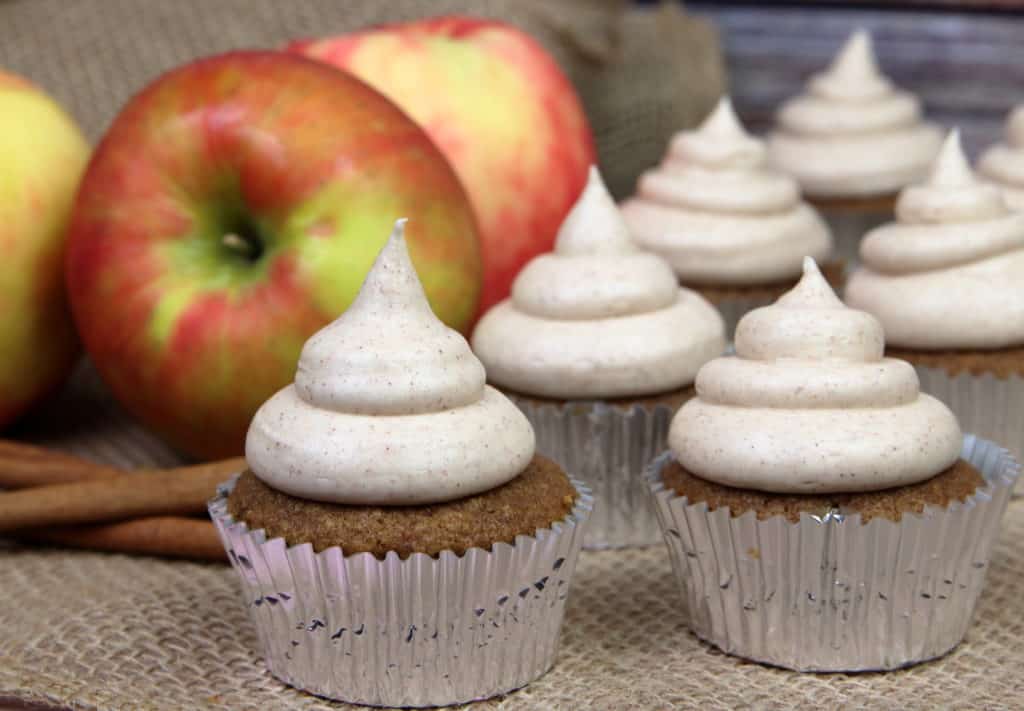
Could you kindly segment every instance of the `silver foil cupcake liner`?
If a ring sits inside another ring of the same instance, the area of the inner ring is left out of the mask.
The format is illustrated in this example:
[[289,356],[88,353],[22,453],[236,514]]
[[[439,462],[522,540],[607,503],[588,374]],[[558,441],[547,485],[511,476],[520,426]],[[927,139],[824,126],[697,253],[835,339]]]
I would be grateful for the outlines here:
[[688,606],[690,628],[701,638],[729,654],[798,671],[850,671],[889,670],[940,657],[959,644],[968,628],[985,576],[1002,516],[1021,468],[1008,452],[991,442],[966,435],[961,456],[982,472],[988,484],[967,500],[945,508],[927,507],[922,515],[904,514],[899,522],[876,518],[862,524],[860,517],[833,510],[820,516],[805,514],[794,524],[779,515],[760,522],[753,511],[733,518],[727,508],[709,511],[706,503],[692,503],[664,487],[660,473],[673,456],[668,451],[651,463],[647,476],[670,553],[673,569]]
[[474,548],[460,556],[446,550],[436,558],[416,553],[402,561],[394,551],[381,560],[368,553],[346,556],[337,546],[315,554],[310,543],[288,547],[282,538],[267,540],[264,530],[250,531],[244,522],[235,521],[227,511],[227,497],[235,480],[222,486],[208,506],[233,566],[242,580],[243,599],[255,624],[268,670],[283,682],[316,695],[359,704],[379,706],[449,706],[516,690],[543,675],[555,662],[564,609],[592,498],[587,488],[573,480],[579,496],[571,513],[563,520],[530,536],[519,535],[513,544],[495,543],[490,551]]
[[[956,415],[964,430],[1001,444],[1019,461],[1024,461],[1024,378],[1014,375],[1002,379],[990,373],[979,375],[961,373],[954,376],[942,369],[916,366],[922,389],[947,404]],[[1013,496],[1024,496],[1024,484],[1018,480]]]
[[662,538],[651,504],[644,473],[649,462],[665,448],[669,426],[674,410],[666,405],[621,407],[597,401],[571,401],[563,404],[543,403],[509,394],[510,399],[522,410],[534,428],[538,452],[558,462],[563,468],[581,478],[593,491],[595,507],[588,523],[583,545],[588,550],[659,544]]

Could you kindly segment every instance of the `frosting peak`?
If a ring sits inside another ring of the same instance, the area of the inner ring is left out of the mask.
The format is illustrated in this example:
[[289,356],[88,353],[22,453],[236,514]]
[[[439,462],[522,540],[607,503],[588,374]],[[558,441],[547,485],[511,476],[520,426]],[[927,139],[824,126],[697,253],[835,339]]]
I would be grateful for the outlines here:
[[[714,110],[696,130],[680,132],[673,140],[670,150],[670,158],[690,162],[709,169],[753,169],[763,167],[766,161],[766,152],[762,142],[748,135],[736,115],[729,97],[722,97]],[[795,194],[790,201],[795,201]]]
[[883,357],[884,341],[881,324],[869,314],[846,307],[838,300],[812,260],[807,260],[801,283],[773,305],[752,311],[742,319],[736,333],[736,356],[714,359],[701,369],[696,380],[697,397],[684,405],[672,422],[668,442],[683,466],[699,476],[727,485],[783,493],[865,491],[909,484],[934,475],[951,465],[959,454],[961,434],[953,414],[935,399],[920,393],[916,372],[908,363]]
[[484,368],[461,335],[444,325],[433,313],[411,262],[404,238],[405,220],[399,220],[349,309],[307,341],[301,354],[294,383],[278,392],[257,411],[247,435],[246,457],[253,472],[273,487],[298,497],[348,504],[401,505],[435,503],[478,493],[502,484],[519,474],[533,457],[534,435],[527,420],[511,402],[485,384]]
[[808,81],[807,92],[784,103],[778,113],[779,130],[772,135],[769,144],[769,158],[771,162],[797,179],[805,193],[816,197],[873,195],[890,193],[922,177],[940,142],[940,134],[935,127],[922,122],[920,105],[915,97],[896,88],[879,70],[870,35],[864,30],[858,30],[849,37],[826,71],[816,74]]
[[989,147],[981,156],[978,163],[978,169],[981,174],[1000,188],[1006,201],[1011,208],[1018,211],[1024,211],[1024,103],[1012,110],[1006,122],[1005,141]]
[[975,178],[962,148],[958,129],[954,129],[948,135],[937,157],[931,166],[930,175],[924,183],[910,186],[902,191],[896,204],[896,216],[901,222],[918,223],[942,223],[991,219],[1006,215],[1009,211],[996,188],[982,183]]
[[680,289],[671,267],[656,255],[642,251],[632,242],[624,221],[596,170],[592,169],[588,183],[560,229],[554,251],[531,260],[513,282],[511,298],[494,307],[481,319],[473,335],[473,348],[487,366],[488,377],[494,382],[525,393],[565,399],[614,397],[670,391],[691,382],[698,366],[724,349],[723,324],[715,310],[694,293]]
[[812,77],[809,84],[811,91],[824,97],[842,100],[861,100],[882,96],[891,90],[891,83],[879,70],[870,34],[865,29],[858,29],[847,40],[826,71]]
[[1024,267],[1024,214],[1011,212],[997,188],[975,178],[960,145],[958,131],[951,131],[925,182],[904,189],[897,202],[896,221],[870,231],[860,245],[863,266],[851,276],[846,291],[847,302],[877,315],[884,325],[890,343],[904,348],[931,349],[991,349],[1024,343],[1024,286],[1019,277]]
[[698,129],[677,133],[662,164],[640,176],[635,196],[623,203],[623,214],[638,243],[667,259],[683,283],[716,285],[762,285],[792,278],[799,274],[801,257],[809,254],[824,260],[831,252],[831,237],[821,218],[801,200],[795,180],[769,167],[763,142],[744,131],[728,97],[723,97]]
[[300,398],[315,407],[353,414],[380,415],[405,415],[442,411],[479,401],[485,384],[485,371],[462,336],[445,325],[433,314],[409,256],[404,237],[405,219],[398,221],[389,240],[377,258],[355,300],[339,318],[312,336],[305,344],[298,363],[295,386]]
[[587,184],[557,232],[554,252],[563,256],[614,254],[630,254],[639,251],[629,235],[628,228],[607,189],[596,166],[590,166]]

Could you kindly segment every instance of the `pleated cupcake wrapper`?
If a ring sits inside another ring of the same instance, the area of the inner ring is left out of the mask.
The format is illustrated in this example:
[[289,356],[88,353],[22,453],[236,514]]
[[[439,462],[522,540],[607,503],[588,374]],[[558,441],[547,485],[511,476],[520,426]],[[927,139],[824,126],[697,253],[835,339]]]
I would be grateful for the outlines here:
[[[1015,374],[1002,379],[990,373],[978,375],[967,373],[951,375],[946,370],[917,366],[917,370],[922,390],[936,397],[948,405],[956,415],[964,431],[973,433],[980,437],[1000,443],[1019,461],[1024,461],[1024,377]],[[1013,496],[1024,496],[1024,485],[1018,480]]]
[[796,524],[778,516],[760,522],[753,511],[733,518],[727,508],[709,511],[706,503],[691,503],[663,485],[660,473],[673,457],[668,451],[652,462],[647,475],[675,574],[688,608],[690,628],[701,638],[732,655],[800,671],[850,671],[894,669],[942,656],[963,639],[983,585],[1000,521],[1021,468],[1009,453],[994,443],[966,435],[961,456],[980,470],[988,483],[965,502],[943,507],[927,507],[923,515],[904,514],[899,522],[876,518],[862,524],[860,516],[831,511],[818,516],[804,513]]
[[267,540],[263,529],[253,531],[227,514],[227,497],[234,485],[234,479],[222,487],[208,506],[230,559],[242,582],[243,599],[255,624],[267,667],[282,682],[317,695],[354,703],[379,706],[424,706],[449,705],[493,696],[520,688],[544,674],[555,662],[563,613],[584,529],[593,501],[588,488],[573,480],[579,495],[571,513],[563,520],[530,536],[517,536],[514,544],[496,543],[490,551],[474,548],[459,556],[447,550],[435,558],[416,553],[402,561],[394,551],[381,560],[368,553],[345,556],[337,546],[315,554],[310,543],[288,547],[282,538]]
[[668,429],[674,411],[664,404],[651,407],[633,405],[627,409],[595,401],[571,401],[564,404],[543,403],[509,395],[531,423],[536,434],[538,452],[553,459],[588,485],[594,494],[594,509],[587,526],[584,549],[600,549],[659,544],[661,535],[651,504],[643,472],[651,460],[665,448]]

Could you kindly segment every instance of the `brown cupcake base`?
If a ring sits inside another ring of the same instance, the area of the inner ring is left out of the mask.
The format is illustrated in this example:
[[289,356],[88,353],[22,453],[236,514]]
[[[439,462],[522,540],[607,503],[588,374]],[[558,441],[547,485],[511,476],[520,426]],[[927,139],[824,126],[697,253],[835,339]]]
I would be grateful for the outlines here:
[[1024,375],[1024,345],[995,350],[962,350],[928,351],[887,347],[886,356],[907,361],[916,366],[943,370],[952,375],[966,372],[975,375],[990,373],[1000,378],[1006,378],[1015,375]]
[[805,200],[815,208],[824,212],[855,214],[867,214],[884,213],[891,214],[895,209],[898,193],[889,193],[883,195],[856,197],[818,197],[804,196]]
[[498,488],[473,496],[440,504],[421,506],[351,506],[312,501],[294,497],[269,487],[248,470],[240,476],[227,501],[228,512],[237,521],[244,521],[250,530],[264,529],[268,539],[282,537],[289,546],[310,542],[317,553],[336,545],[347,555],[368,552],[381,559],[392,550],[404,559],[414,552],[435,556],[445,549],[461,555],[474,546],[488,550],[497,542],[513,543],[517,535],[530,535],[567,517],[572,510],[576,497],[576,490],[561,467],[541,455],[536,455],[522,474]]
[[698,477],[685,469],[678,461],[669,462],[662,471],[662,481],[667,488],[695,503],[706,502],[710,510],[728,507],[732,516],[740,516],[749,511],[754,511],[760,521],[780,515],[792,522],[799,521],[801,512],[821,516],[834,509],[849,515],[859,513],[863,523],[877,517],[899,521],[904,513],[922,513],[926,505],[945,508],[954,501],[964,501],[986,482],[975,467],[961,459],[948,469],[929,479],[912,485],[871,492],[817,495],[780,494],[723,486]]
[[575,403],[599,401],[608,405],[627,410],[634,406],[650,409],[663,405],[675,411],[696,394],[695,387],[691,384],[682,388],[664,393],[616,398],[600,398],[571,400],[541,397],[531,395],[494,385],[507,395],[525,401],[536,406],[548,404],[558,406],[562,406]]
[[[745,286],[726,286],[684,285],[690,289],[696,291],[713,304],[718,304],[724,301],[735,299],[774,301],[793,288],[798,282],[800,277],[795,277],[791,279],[776,283]],[[823,275],[834,289],[841,290],[844,284],[844,276],[845,262],[841,259],[818,265]]]

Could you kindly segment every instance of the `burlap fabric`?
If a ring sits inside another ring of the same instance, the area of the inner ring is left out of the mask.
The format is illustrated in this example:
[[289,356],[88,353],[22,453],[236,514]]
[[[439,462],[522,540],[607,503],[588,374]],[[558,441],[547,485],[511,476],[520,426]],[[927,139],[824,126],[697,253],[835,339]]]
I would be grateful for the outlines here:
[[[903,671],[884,674],[802,675],[732,659],[699,642],[685,627],[686,611],[674,586],[666,553],[662,547],[581,554],[564,628],[560,660],[552,672],[526,689],[480,706],[504,709],[789,708],[1021,708],[1024,693],[1024,499],[1011,504],[974,623],[965,642],[946,658]],[[256,650],[256,635],[242,604],[234,572],[226,566],[14,546],[0,547],[0,697],[86,709],[322,709],[343,707],[288,689],[265,672]],[[89,370],[82,370],[62,396],[16,431],[23,438],[120,464],[173,463],[176,455],[128,419],[108,397]]]
[[241,48],[275,48],[296,37],[324,36],[387,21],[397,21],[444,13],[467,13],[506,20],[524,29],[544,44],[576,85],[593,126],[605,179],[619,197],[631,191],[638,173],[660,159],[671,132],[692,125],[707,113],[723,90],[724,74],[716,33],[707,22],[684,15],[672,5],[655,10],[625,10],[621,0],[205,0],[0,0],[0,66],[30,78],[55,96],[75,116],[91,139],[97,139],[127,99],[165,70],[199,56]]

